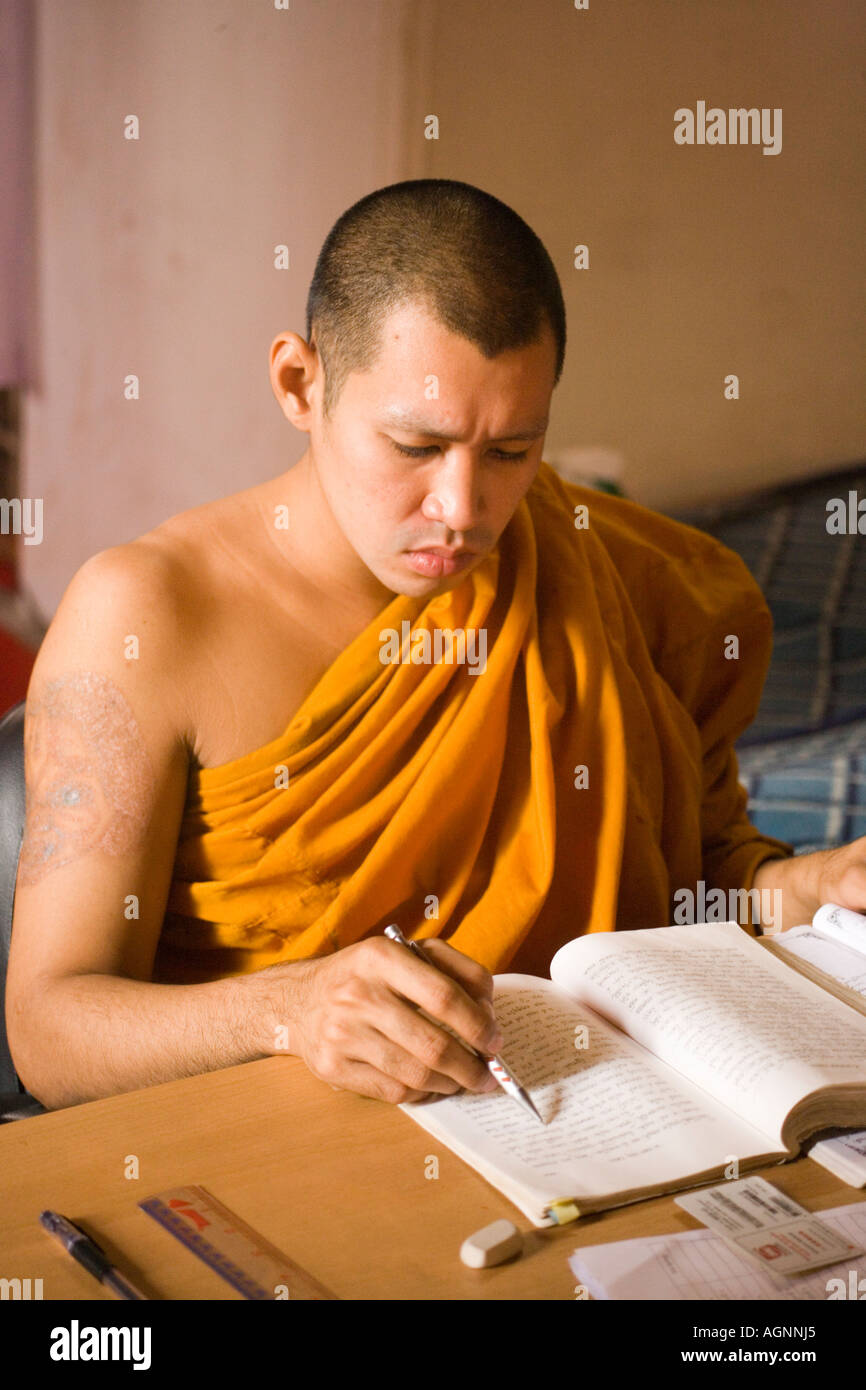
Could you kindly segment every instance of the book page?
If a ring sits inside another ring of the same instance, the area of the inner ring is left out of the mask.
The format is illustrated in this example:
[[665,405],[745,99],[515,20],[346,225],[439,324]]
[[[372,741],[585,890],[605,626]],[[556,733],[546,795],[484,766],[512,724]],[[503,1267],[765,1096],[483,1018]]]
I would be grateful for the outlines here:
[[734,1156],[763,1155],[776,1151],[767,1134],[751,1127],[547,981],[519,975],[495,976],[495,1006],[505,1042],[500,1052],[547,1122],[544,1126],[504,1092],[461,1095],[400,1107],[437,1135],[484,1171],[485,1166],[534,1193],[538,1204],[561,1197],[595,1196],[665,1183],[725,1164]]
[[820,934],[810,925],[801,925],[768,938],[774,949],[786,951],[812,964],[845,986],[866,997],[866,957],[860,952]]
[[808,1156],[838,1176],[849,1185],[856,1187],[866,1186],[866,1130],[846,1132],[822,1139],[807,1149]]
[[752,1124],[764,1127],[782,1147],[782,1127],[789,1110],[803,1097],[826,1086],[866,1087],[866,1019],[766,952],[734,922],[591,934],[573,941],[557,953],[551,967],[552,978],[569,993],[598,1012]]

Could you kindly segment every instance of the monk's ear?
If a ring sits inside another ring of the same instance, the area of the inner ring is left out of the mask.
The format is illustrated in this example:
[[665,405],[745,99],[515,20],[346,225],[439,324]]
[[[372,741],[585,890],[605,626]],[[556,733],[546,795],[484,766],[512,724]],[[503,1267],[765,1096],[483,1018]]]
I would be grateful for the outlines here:
[[288,331],[277,336],[271,344],[269,362],[271,385],[278,403],[286,418],[298,429],[309,432],[313,421],[314,394],[321,371],[318,354],[314,344],[309,344],[296,333]]

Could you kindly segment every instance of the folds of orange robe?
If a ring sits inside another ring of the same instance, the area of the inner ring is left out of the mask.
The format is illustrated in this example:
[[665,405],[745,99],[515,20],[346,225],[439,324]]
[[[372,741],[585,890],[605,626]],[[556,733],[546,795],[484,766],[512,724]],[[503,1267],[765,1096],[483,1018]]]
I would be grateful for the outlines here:
[[[762,595],[740,558],[707,535],[621,498],[568,484],[545,463],[492,551],[452,591],[429,599],[398,595],[336,659],[275,741],[222,767],[193,770],[153,978],[190,983],[334,951],[397,923],[408,936],[441,936],[490,969],[545,974],[555,949],[584,932],[659,926],[673,922],[677,889],[748,888],[760,861],[793,853],[791,845],[762,835],[749,821],[732,744],[755,717],[770,656],[773,624]],[[442,630],[466,633],[466,660],[448,660]]]

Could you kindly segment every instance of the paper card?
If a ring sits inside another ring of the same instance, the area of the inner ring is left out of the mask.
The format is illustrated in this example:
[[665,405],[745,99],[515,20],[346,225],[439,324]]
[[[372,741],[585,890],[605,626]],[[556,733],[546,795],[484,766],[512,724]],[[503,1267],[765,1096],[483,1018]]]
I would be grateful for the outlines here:
[[774,1274],[790,1275],[818,1268],[862,1253],[862,1247],[851,1243],[762,1177],[753,1176],[675,1197],[675,1202],[743,1254]]

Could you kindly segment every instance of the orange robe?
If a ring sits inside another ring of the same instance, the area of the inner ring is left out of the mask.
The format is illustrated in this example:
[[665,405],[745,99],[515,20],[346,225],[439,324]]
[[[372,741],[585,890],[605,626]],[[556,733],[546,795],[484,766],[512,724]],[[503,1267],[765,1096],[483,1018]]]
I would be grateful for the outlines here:
[[[493,550],[451,592],[429,599],[398,595],[331,665],[279,737],[247,756],[191,774],[154,979],[192,983],[333,951],[396,923],[411,937],[440,936],[490,969],[544,974],[557,947],[583,932],[661,926],[674,921],[676,889],[748,888],[761,860],[793,854],[791,845],[761,834],[749,821],[732,744],[755,717],[770,657],[773,620],[742,559],[709,536],[627,500],[567,483],[545,462]],[[487,629],[486,668],[473,674],[470,664],[382,662],[385,629],[414,633],[437,628]],[[588,508],[588,528],[574,525],[577,504]],[[726,638],[738,638],[739,657],[726,658]]]

